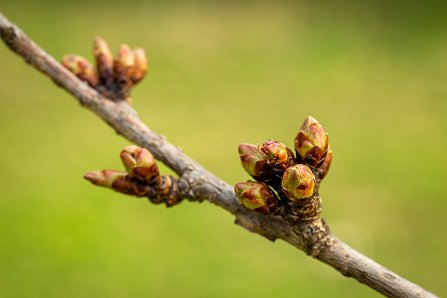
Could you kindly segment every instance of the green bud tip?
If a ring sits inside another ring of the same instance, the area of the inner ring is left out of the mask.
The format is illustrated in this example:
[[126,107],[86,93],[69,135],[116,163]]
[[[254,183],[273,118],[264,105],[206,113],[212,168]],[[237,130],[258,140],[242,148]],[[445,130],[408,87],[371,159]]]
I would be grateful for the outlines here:
[[261,182],[248,181],[246,182],[240,182],[235,185],[235,192],[242,205],[248,209],[253,210],[265,214],[271,213],[275,211],[277,207],[277,200],[276,196],[269,188],[266,184]]
[[239,145],[238,150],[240,157],[242,166],[247,173],[253,177],[258,177],[262,176],[266,166],[267,161],[264,153],[259,150],[258,146],[244,143]]
[[315,192],[316,188],[316,184],[315,177],[311,170],[308,166],[301,164],[297,164],[286,169],[283,176],[281,185],[284,193],[291,201],[294,201],[309,198],[313,196]]
[[112,188],[112,184],[117,180],[122,179],[124,179],[127,174],[126,172],[111,170],[99,170],[95,171],[91,171],[86,173],[83,177],[91,182],[96,185],[105,187],[110,188]]
[[328,145],[328,136],[327,134],[317,120],[310,116],[308,116],[303,123],[294,141],[295,149],[299,158],[301,162],[305,163],[313,167],[317,166],[319,162],[323,159],[327,149]]
[[149,184],[153,183],[158,176],[159,176],[159,172],[153,156],[147,149],[136,146],[127,146],[120,152],[120,157],[125,168],[128,173],[136,178],[140,179]]

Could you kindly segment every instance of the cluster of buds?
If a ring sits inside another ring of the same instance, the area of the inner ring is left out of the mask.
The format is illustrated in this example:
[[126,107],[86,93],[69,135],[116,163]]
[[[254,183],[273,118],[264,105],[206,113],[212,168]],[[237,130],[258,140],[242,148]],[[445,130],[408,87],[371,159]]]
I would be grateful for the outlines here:
[[242,165],[245,170],[255,181],[251,181],[236,183],[235,192],[242,205],[249,209],[266,214],[280,215],[291,221],[304,220],[312,220],[319,217],[321,210],[321,201],[318,195],[319,184],[328,172],[332,159],[332,152],[329,148],[327,134],[317,120],[309,116],[304,121],[294,141],[296,156],[285,144],[272,140],[268,140],[261,145],[239,144],[239,153]]
[[71,54],[64,56],[61,63],[72,72],[80,79],[88,83],[89,85],[108,98],[116,100],[125,99],[130,101],[130,91],[132,87],[143,79],[147,71],[147,59],[144,50],[140,48],[130,49],[128,45],[122,44],[119,49],[115,60],[105,40],[97,36],[94,40],[93,52],[96,62],[96,68],[93,67],[86,58],[77,55]]
[[91,171],[85,174],[84,178],[96,185],[112,189],[118,192],[139,197],[146,197],[152,202],[156,204],[165,203],[168,207],[179,203],[183,198],[178,179],[172,176],[164,175],[160,175],[159,171],[152,154],[146,149],[135,146],[127,146],[120,152],[120,157],[126,171],[106,170]]

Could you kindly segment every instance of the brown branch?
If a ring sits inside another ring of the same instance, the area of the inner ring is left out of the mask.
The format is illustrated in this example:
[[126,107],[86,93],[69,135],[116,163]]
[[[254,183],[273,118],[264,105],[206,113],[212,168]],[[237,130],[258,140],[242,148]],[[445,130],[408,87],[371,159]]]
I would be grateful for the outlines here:
[[100,94],[67,70],[58,62],[37,45],[17,27],[0,14],[0,29],[1,37],[8,47],[50,78],[58,85],[72,94],[82,105],[95,113],[125,138],[151,151],[154,156],[176,172],[186,187],[187,196],[192,200],[207,200],[231,212],[236,218],[236,223],[250,231],[266,237],[271,240],[281,239],[321,261],[331,266],[346,276],[351,277],[385,295],[392,297],[436,297],[431,293],[416,285],[380,265],[353,249],[331,234],[323,220],[308,222],[291,223],[278,216],[260,214],[246,209],[241,206],[235,196],[232,186],[213,175],[175,146],[170,143],[162,136],[156,133],[146,126],[138,117],[134,109],[126,101],[112,101]]

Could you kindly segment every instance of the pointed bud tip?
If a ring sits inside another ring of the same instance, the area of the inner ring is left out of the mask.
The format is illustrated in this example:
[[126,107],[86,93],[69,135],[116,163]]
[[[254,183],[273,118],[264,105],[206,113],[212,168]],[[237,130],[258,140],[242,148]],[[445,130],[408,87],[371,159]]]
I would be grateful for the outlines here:
[[309,126],[315,123],[319,124],[319,123],[315,118],[311,116],[307,116],[302,125],[303,126]]
[[130,48],[127,44],[121,44],[118,51],[117,60],[120,66],[123,67],[129,67],[133,66],[135,62],[135,58]]
[[101,36],[97,35],[95,36],[94,37],[94,42],[95,44],[99,44],[105,42],[105,41]]
[[143,48],[136,48],[132,50],[134,57],[134,64],[132,68],[132,70],[130,74],[130,79],[132,80],[133,84],[136,84],[142,80],[145,76],[146,75],[148,66],[146,54]]
[[286,147],[283,143],[273,140],[268,140],[263,143],[261,147],[260,145],[261,151],[265,153],[269,159],[280,159],[286,157],[283,155],[287,155],[286,148]]
[[83,175],[83,178],[95,184],[97,184],[101,179],[101,171],[89,171]]
[[97,56],[103,54],[107,55],[109,57],[113,56],[112,55],[110,51],[107,43],[104,39],[99,36],[95,36],[93,43],[93,52],[95,56]]
[[122,179],[123,178],[128,174],[125,172],[113,170],[98,170],[96,171],[91,171],[86,173],[83,177],[94,184],[100,186],[111,188],[113,183],[118,179]]
[[246,143],[241,143],[243,144],[239,144],[238,149],[239,154],[249,154],[254,153],[259,151],[257,145]]
[[322,126],[314,117],[308,116],[303,123],[294,141],[295,148],[297,155],[299,161],[308,165],[312,167],[318,166],[319,164],[324,158],[327,151],[328,143],[328,135],[325,131]]

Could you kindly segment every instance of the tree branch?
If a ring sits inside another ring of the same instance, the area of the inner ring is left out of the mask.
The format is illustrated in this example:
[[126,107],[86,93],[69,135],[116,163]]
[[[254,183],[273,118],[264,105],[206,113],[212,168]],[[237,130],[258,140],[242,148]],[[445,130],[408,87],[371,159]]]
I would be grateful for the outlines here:
[[79,79],[65,68],[36,44],[17,27],[0,14],[0,29],[1,37],[8,47],[22,57],[30,64],[53,80],[58,85],[73,95],[79,102],[83,106],[94,112],[120,134],[127,139],[152,152],[155,157],[176,172],[186,187],[187,197],[191,200],[201,201],[206,200],[221,207],[235,215],[237,224],[252,232],[257,233],[271,240],[281,239],[321,261],[331,266],[347,277],[351,277],[385,295],[392,297],[435,297],[432,293],[428,292],[416,284],[412,283],[380,265],[353,249],[331,234],[324,220],[310,221],[299,221],[295,223],[290,223],[281,217],[277,216],[260,214],[246,209],[237,200],[232,186],[213,175],[162,136],[148,128],[138,117],[134,109],[126,101],[113,101],[105,97]]

